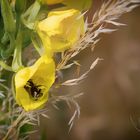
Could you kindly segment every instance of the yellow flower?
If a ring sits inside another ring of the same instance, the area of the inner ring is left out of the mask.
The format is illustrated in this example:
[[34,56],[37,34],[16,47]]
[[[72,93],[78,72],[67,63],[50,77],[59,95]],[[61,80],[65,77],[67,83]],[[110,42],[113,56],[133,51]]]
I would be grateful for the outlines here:
[[54,52],[61,52],[71,47],[78,41],[80,37],[84,35],[85,32],[84,27],[84,20],[82,15],[81,17],[81,14],[79,10],[71,9],[67,10],[55,11],[50,12],[47,18],[43,20],[38,23],[36,29],[42,41],[43,45],[46,49],[47,50],[51,50]]
[[41,1],[45,4],[51,5],[56,4],[63,2],[63,0],[43,0]]
[[71,8],[82,10],[89,9],[92,3],[92,0],[40,0],[44,3],[42,4],[46,4],[50,5],[62,3],[68,7]]
[[46,56],[42,56],[37,60],[35,64],[29,67],[26,67],[18,71],[15,76],[15,89],[16,93],[15,96],[17,103],[21,106],[27,111],[33,110],[41,107],[45,104],[48,99],[48,91],[54,82],[55,78],[55,65],[53,59],[49,58]]

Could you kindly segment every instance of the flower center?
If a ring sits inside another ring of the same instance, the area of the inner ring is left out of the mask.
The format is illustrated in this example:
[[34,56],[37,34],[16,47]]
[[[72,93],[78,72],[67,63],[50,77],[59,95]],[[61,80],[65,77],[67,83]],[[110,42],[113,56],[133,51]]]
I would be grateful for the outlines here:
[[34,100],[38,100],[39,98],[43,96],[43,93],[42,93],[40,88],[38,88],[42,85],[35,85],[32,80],[33,79],[29,79],[24,87],[25,89]]

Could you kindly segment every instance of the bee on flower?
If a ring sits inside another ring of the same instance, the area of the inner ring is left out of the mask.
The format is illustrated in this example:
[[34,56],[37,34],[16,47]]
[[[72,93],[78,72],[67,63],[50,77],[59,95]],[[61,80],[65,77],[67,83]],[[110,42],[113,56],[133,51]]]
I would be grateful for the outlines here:
[[47,102],[48,98],[48,92],[50,88],[54,82],[55,78],[55,65],[53,59],[49,58],[46,56],[41,56],[35,63],[35,64],[29,67],[26,67],[18,71],[15,76],[15,92],[16,90],[15,96],[17,103],[21,106],[27,111],[33,110],[41,107]]

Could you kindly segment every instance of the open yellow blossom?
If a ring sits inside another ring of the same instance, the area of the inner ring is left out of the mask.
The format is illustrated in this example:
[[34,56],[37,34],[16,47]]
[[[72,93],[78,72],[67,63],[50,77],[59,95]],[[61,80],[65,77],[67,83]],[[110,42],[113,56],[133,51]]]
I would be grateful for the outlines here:
[[78,41],[80,37],[84,35],[85,31],[84,26],[84,20],[79,10],[73,9],[68,9],[70,10],[52,11],[49,13],[47,18],[43,20],[38,23],[36,29],[42,41],[43,45],[46,49],[46,50],[50,49],[54,52],[61,52],[71,47]]
[[41,106],[45,104],[48,99],[48,91],[54,82],[55,78],[55,65],[53,59],[49,58],[46,56],[42,56],[37,60],[35,64],[29,67],[26,67],[18,71],[15,76],[15,90],[16,92],[15,97],[18,104],[20,105],[27,111],[33,110],[41,107]]

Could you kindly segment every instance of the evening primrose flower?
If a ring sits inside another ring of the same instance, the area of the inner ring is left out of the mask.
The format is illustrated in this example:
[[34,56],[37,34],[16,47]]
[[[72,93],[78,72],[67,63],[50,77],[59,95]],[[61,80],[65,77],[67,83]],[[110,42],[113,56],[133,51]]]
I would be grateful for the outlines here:
[[15,92],[16,90],[15,96],[17,103],[21,106],[27,111],[33,110],[41,107],[45,104],[48,99],[48,92],[50,88],[54,82],[55,78],[55,65],[53,59],[49,58],[46,56],[41,56],[35,63],[35,64],[29,67],[26,67],[18,71],[15,76]]
[[73,9],[68,9],[70,10],[52,11],[49,13],[47,18],[39,22],[36,27],[37,33],[38,33],[46,50],[51,50],[54,52],[61,52],[72,47],[79,39],[80,37],[84,35],[85,32],[84,27],[84,19],[79,10]]

